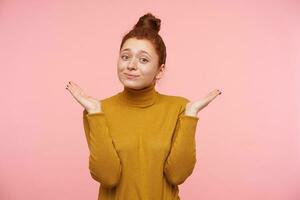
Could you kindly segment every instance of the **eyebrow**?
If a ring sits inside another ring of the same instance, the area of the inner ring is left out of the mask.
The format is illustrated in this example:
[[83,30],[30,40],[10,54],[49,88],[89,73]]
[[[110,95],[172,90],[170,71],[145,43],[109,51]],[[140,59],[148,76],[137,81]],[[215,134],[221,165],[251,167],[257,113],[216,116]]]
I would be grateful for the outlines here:
[[[147,54],[152,58],[150,54],[146,51],[145,50],[141,50],[139,51]],[[126,48],[121,51],[124,51],[131,50],[128,48]]]

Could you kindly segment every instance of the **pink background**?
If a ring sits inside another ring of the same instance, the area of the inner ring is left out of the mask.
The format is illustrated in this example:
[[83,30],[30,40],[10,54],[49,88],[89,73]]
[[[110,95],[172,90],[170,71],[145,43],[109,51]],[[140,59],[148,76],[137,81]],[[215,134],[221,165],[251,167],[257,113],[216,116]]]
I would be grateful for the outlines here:
[[199,199],[204,200],[300,200],[300,180],[300,92],[300,20],[300,1],[203,1],[113,1],[73,0],[63,1],[29,0],[25,1],[3,0],[0,3],[0,39],[1,93],[0,192],[0,200],[30,199],[35,200],[68,200],[97,199],[98,191],[98,183],[91,178],[88,169],[88,150],[83,130],[82,115],[83,109],[65,88],[67,82],[71,80],[78,84],[90,95],[100,99],[115,94],[123,88],[117,77],[116,66],[118,51],[122,36],[137,22],[138,18],[147,12],[151,12],[162,20],[161,33],[167,47],[167,59],[165,75],[158,83],[157,90],[166,94],[184,96],[192,100],[200,99],[214,89],[220,89],[223,93],[204,109],[198,113],[199,119],[197,130],[197,163],[193,173],[180,188],[180,195],[183,200]]

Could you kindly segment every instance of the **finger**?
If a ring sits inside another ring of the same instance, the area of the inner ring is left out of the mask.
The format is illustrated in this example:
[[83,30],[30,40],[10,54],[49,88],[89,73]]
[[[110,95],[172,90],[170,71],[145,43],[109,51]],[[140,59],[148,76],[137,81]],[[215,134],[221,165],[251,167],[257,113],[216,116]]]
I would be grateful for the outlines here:
[[71,81],[68,82],[72,85],[72,86],[80,88],[75,82]]
[[206,98],[211,99],[217,96],[219,94],[215,91],[214,91],[210,93],[206,96]]
[[69,84],[70,82],[69,87],[70,90],[74,95],[77,94],[81,93],[79,88],[70,81]]
[[68,84],[66,87],[66,89],[74,96],[73,92],[74,94],[74,92],[71,86]]
[[215,90],[214,90],[211,92],[210,92],[208,96],[216,96],[221,94],[221,91],[217,89]]
[[210,102],[218,96],[216,94],[212,94],[207,96],[206,95],[205,100],[208,102]]
[[70,88],[74,88],[73,89],[77,87],[75,83],[74,85],[74,82],[70,81],[68,83]]
[[71,88],[70,88],[74,95],[74,96],[81,97],[86,97],[86,96],[82,89],[76,86],[71,86]]
[[219,94],[220,93],[216,93],[216,94],[209,97],[209,101],[211,101],[215,99]]
[[216,94],[216,90],[214,90],[210,92],[206,95],[209,96],[214,96]]
[[72,96],[78,101],[78,97],[79,98],[82,96],[76,91],[77,90],[71,87],[69,87],[69,90]]
[[72,86],[76,86],[78,85],[73,82],[73,81],[69,81],[69,84]]
[[69,89],[74,95],[75,91],[75,90],[73,86],[69,86]]
[[69,90],[70,86],[70,84],[67,84],[65,88]]
[[70,81],[69,84],[68,83],[67,87],[72,94],[75,95],[76,91],[77,91],[76,87],[73,86],[75,85],[70,84]]
[[79,93],[84,94],[84,92],[82,88],[80,87],[78,86],[80,85],[78,85],[72,81],[70,81],[72,87],[75,87],[78,91]]
[[70,85],[67,85],[66,88],[70,93],[74,96],[72,89],[71,91]]
[[220,90],[216,89],[216,91],[217,95],[223,94],[222,93]]
[[71,89],[71,85],[69,83],[66,85],[66,89],[70,90]]

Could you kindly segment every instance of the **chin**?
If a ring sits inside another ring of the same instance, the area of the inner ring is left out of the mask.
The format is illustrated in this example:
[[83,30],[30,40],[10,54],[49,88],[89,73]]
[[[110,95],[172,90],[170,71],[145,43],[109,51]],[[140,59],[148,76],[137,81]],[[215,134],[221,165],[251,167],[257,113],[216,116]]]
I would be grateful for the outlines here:
[[142,89],[143,88],[147,86],[144,84],[137,83],[135,82],[131,82],[127,80],[123,81],[122,84],[126,87],[134,89]]
[[141,88],[141,85],[139,84],[133,83],[129,83],[125,81],[123,84],[124,86],[130,88],[137,89]]
[[135,81],[133,81],[125,79],[120,79],[121,83],[125,86],[128,87],[138,87],[140,84]]

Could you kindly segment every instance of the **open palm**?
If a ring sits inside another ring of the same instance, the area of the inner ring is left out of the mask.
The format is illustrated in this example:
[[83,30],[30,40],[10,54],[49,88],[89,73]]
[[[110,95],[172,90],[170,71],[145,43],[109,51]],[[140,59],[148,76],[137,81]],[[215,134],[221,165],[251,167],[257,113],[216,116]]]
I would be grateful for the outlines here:
[[220,90],[215,89],[209,93],[203,98],[199,100],[187,103],[186,106],[185,114],[195,116],[197,116],[197,113],[205,107],[213,100],[219,95],[223,92],[218,91]]
[[90,96],[87,96],[83,90],[75,83],[72,81],[71,81],[67,84],[66,89],[68,90],[78,103],[80,103],[89,113],[94,112],[100,112],[101,110],[101,105],[99,100]]

